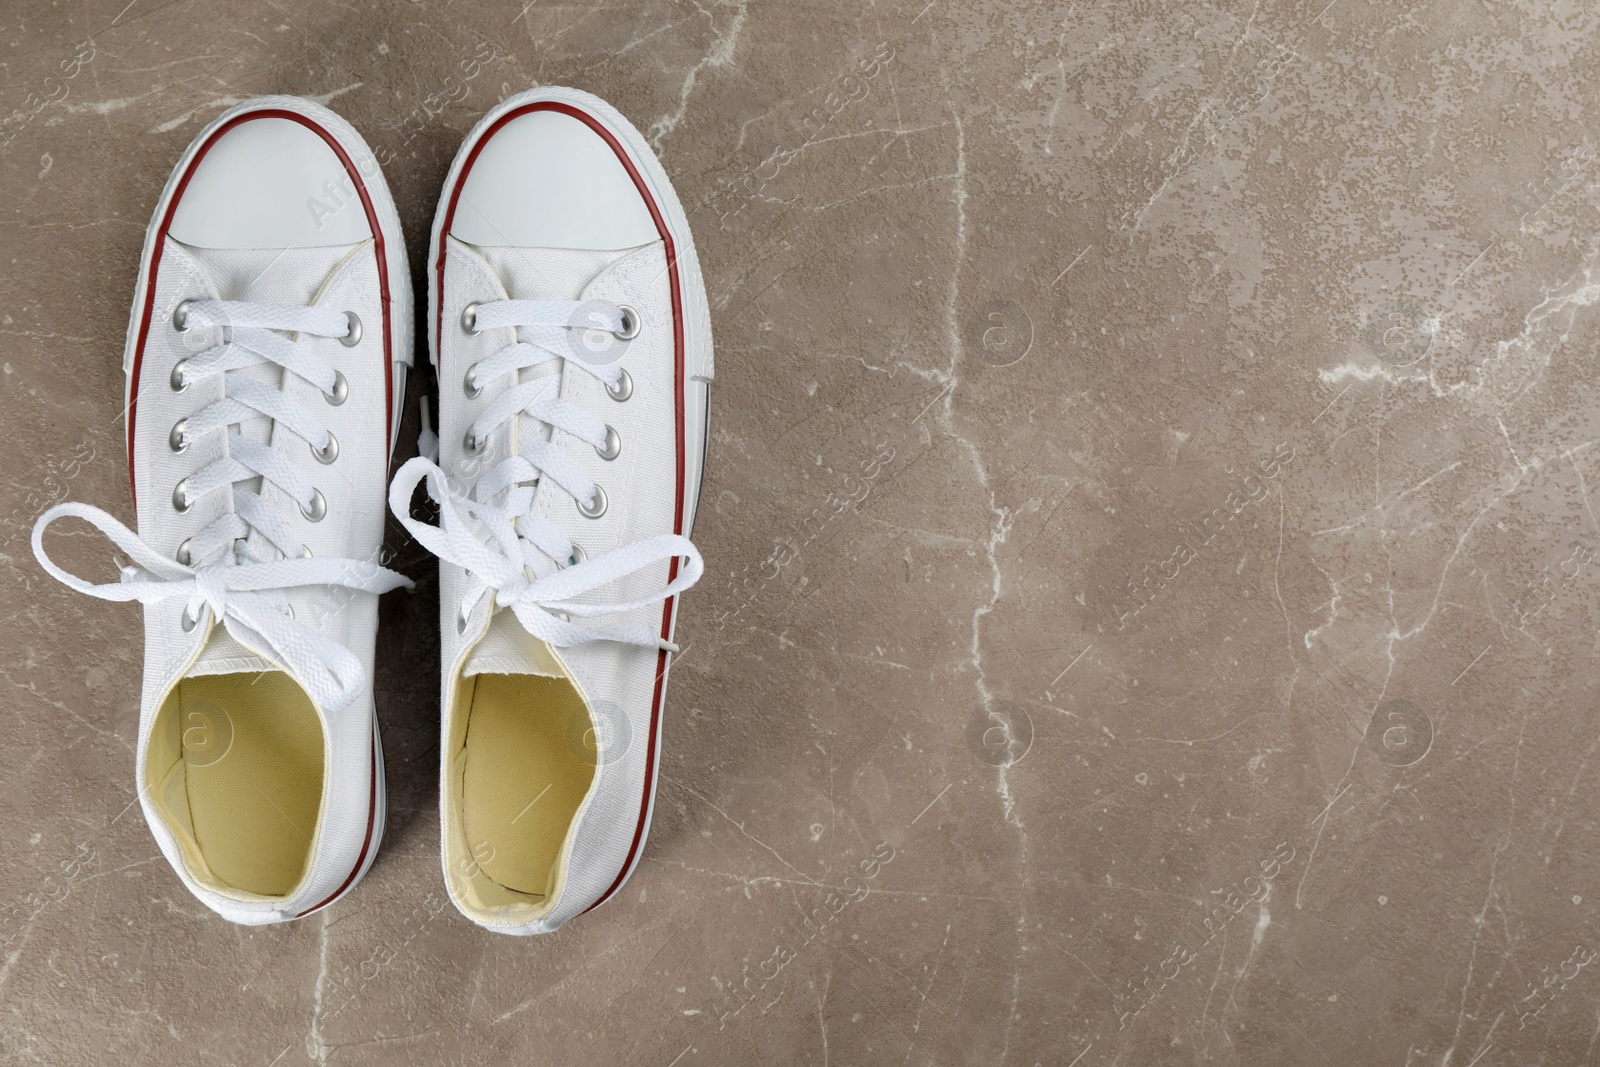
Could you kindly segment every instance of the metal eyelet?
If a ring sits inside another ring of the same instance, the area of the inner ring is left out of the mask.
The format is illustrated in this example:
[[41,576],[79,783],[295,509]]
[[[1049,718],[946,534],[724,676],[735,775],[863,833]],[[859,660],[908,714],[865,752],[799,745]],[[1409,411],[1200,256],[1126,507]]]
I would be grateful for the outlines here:
[[313,553],[311,548],[303,543],[300,555],[303,558],[313,558]]
[[188,633],[193,631],[199,623],[200,619],[191,617],[187,605],[183,611],[180,618],[180,626],[183,632]]
[[334,434],[330,431],[328,435],[328,443],[323,450],[310,445],[311,454],[318,462],[325,465],[332,464],[337,458],[339,454],[339,444]]
[[187,478],[179,481],[173,490],[172,502],[176,512],[185,513],[190,510],[192,504],[187,495]]
[[463,328],[467,334],[475,335],[480,332],[476,325],[476,313],[479,305],[476,301],[466,305],[463,309],[461,320]]
[[456,621],[457,625],[458,635],[465,633],[469,622],[468,614],[464,607],[458,608],[457,619]]
[[335,371],[336,377],[332,392],[323,394],[327,403],[332,406],[340,406],[347,400],[349,388],[347,380],[341,372]]
[[595,449],[602,460],[613,461],[620,454],[621,444],[619,433],[611,426],[607,424],[604,447]]
[[186,566],[190,566],[192,562],[191,551],[191,545],[192,539],[186,539],[177,549],[175,553],[175,560],[181,565]]
[[621,340],[630,340],[638,335],[642,328],[642,320],[638,312],[629,305],[618,305],[622,315],[623,324],[622,329],[613,335]]
[[482,451],[484,447],[484,443],[469,429],[465,435],[463,441],[466,452],[470,455],[475,455]]
[[313,489],[313,494],[310,506],[301,508],[303,514],[311,523],[319,522],[325,517],[327,509],[325,499],[319,490]]
[[349,327],[347,335],[339,339],[341,344],[347,347],[354,347],[360,343],[363,331],[361,319],[352,311],[346,311],[346,315]]
[[633,383],[631,377],[624,368],[615,387],[608,384],[606,388],[608,394],[614,401],[623,402],[629,399],[633,390]]
[[597,484],[594,495],[588,503],[580,501],[576,502],[577,509],[585,518],[597,519],[603,515],[607,508],[607,497],[602,487]]
[[173,426],[169,434],[169,447],[173,453],[183,453],[189,445],[186,433],[187,419],[180,419]]
[[187,313],[193,301],[186,299],[179,302],[175,307],[172,320],[175,330],[179,332],[185,332],[190,328],[187,323]]
[[169,382],[174,392],[183,392],[188,386],[183,372],[188,360],[180,360],[174,365],[169,378]]
[[585,552],[581,545],[573,541],[571,554],[569,556],[566,566],[575,566],[586,561],[587,557]]
[[482,389],[476,382],[475,373],[478,365],[474,363],[467,370],[463,378],[463,389],[467,398],[474,399],[481,395]]

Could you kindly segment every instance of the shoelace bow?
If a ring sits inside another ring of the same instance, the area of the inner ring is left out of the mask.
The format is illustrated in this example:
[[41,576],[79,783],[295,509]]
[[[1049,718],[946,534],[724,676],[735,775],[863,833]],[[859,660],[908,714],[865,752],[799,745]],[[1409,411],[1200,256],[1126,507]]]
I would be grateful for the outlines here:
[[[324,455],[338,450],[331,433],[282,391],[235,371],[272,364],[317,386],[332,403],[341,403],[347,386],[339,373],[276,330],[342,338],[357,327],[344,313],[315,307],[224,301],[193,301],[187,307],[186,324],[229,326],[225,342],[184,361],[174,370],[174,385],[183,387],[212,374],[224,374],[225,396],[174,426],[173,445],[185,448],[200,436],[218,431],[228,433],[225,453],[180,483],[173,504],[184,511],[203,495],[229,487],[233,507],[186,542],[174,560],[155,552],[133,531],[101,509],[72,502],[55,505],[39,517],[31,534],[34,554],[46,572],[73,589],[108,601],[153,603],[185,598],[185,624],[199,622],[206,607],[242,644],[261,644],[292,672],[324,709],[335,712],[351,704],[365,688],[365,671],[354,653],[293,618],[285,589],[333,585],[377,594],[413,585],[405,576],[363,560],[307,556],[285,520],[262,495],[237,484],[258,477],[284,491],[309,515],[326,507],[321,495],[286,456],[227,428],[261,415],[279,422]],[[117,583],[94,584],[62,569],[45,552],[42,535],[55,520],[72,516],[90,522],[131,558]]]
[[[665,601],[693,585],[703,573],[703,560],[691,540],[673,533],[650,537],[573,564],[579,550],[551,521],[531,512],[536,484],[545,477],[581,504],[600,501],[600,489],[559,446],[539,437],[519,442],[521,453],[504,459],[477,481],[469,494],[455,491],[440,466],[424,457],[412,458],[397,473],[390,487],[390,509],[420,544],[441,559],[462,567],[483,582],[498,606],[511,608],[525,630],[556,648],[603,640],[676,651],[650,624],[614,621],[606,626],[584,626],[572,620],[618,615]],[[467,386],[474,389],[497,377],[559,361],[593,375],[615,393],[626,375],[618,363],[586,359],[571,331],[597,329],[619,334],[625,327],[620,307],[596,302],[506,300],[477,305],[475,329],[517,327],[517,341],[467,370]],[[468,430],[467,445],[472,450],[508,421],[526,415],[602,450],[614,443],[607,425],[557,394],[561,378],[557,372],[522,381],[488,404]],[[585,595],[645,567],[677,557],[686,558],[682,572],[658,591],[635,600],[600,604],[583,602]],[[417,486],[422,483],[441,513],[438,527],[411,519],[409,503]],[[459,609],[464,620],[478,600],[470,596]]]

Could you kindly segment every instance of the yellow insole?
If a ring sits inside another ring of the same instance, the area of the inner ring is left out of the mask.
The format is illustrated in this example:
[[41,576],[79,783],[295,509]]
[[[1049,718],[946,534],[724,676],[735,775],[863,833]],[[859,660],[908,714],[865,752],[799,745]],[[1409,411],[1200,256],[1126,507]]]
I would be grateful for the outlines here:
[[589,714],[580,695],[567,679],[517,674],[486,674],[476,676],[468,713],[462,785],[463,823],[472,857],[485,874],[500,885],[525,894],[544,896],[551,892],[555,865],[570,825],[593,779],[595,760]]
[[180,682],[176,693],[187,796],[195,841],[213,875],[228,886],[263,896],[286,896],[300,881],[308,861],[321,801],[324,753],[323,735],[316,711],[302,688],[283,671],[194,677]]

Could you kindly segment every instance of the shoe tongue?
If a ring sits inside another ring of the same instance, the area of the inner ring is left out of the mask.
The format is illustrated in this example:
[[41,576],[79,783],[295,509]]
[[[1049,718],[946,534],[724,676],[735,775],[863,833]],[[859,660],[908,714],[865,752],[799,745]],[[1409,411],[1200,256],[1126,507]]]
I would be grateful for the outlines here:
[[220,299],[227,300],[309,305],[320,292],[333,269],[347,258],[356,246],[251,249],[229,248],[214,249],[183,245],[184,249],[207,271]]
[[[626,255],[627,251],[611,251],[483,246],[470,246],[489,266],[512,300],[579,300],[592,281],[609,266]],[[519,383],[560,375],[560,364],[554,361],[520,371]],[[548,427],[530,427],[544,439],[549,440]]]
[[[334,247],[247,249],[213,249],[185,246],[185,250],[206,270],[220,300],[301,305],[311,304],[336,266],[348,257],[354,246]],[[238,433],[261,444],[270,444],[271,421],[262,415],[239,424]],[[263,365],[236,372],[273,387],[281,385],[283,372],[274,366]]]
[[489,264],[511,299],[536,300],[578,300],[594,279],[609,266],[629,255],[632,250],[611,251],[484,246],[469,246]]
[[[515,300],[579,300],[596,278],[611,266],[629,255],[633,250],[589,250],[470,245],[470,249],[482,258],[497,277],[509,298]],[[518,415],[519,434],[528,444],[521,450],[524,458],[533,459],[533,442],[551,440],[551,427],[525,415]],[[518,384],[561,375],[562,363],[552,361],[519,371]]]
[[565,678],[567,674],[550,646],[526,632],[512,610],[502,609],[495,614],[484,637],[470,655],[463,670],[463,677],[484,674],[510,674]]
[[210,637],[200,655],[186,673],[187,677],[242,673],[254,673],[278,671],[282,668],[256,653],[241,643],[222,625],[213,626]]
[[[184,245],[185,249],[208,274],[219,300],[300,305],[312,305],[332,273],[358,246],[250,249],[226,248],[214,249]],[[255,416],[228,430],[264,446],[272,444],[273,422],[265,416]],[[265,364],[231,372],[247,377],[275,389],[283,387],[284,370]],[[260,492],[262,479],[253,478],[239,484],[248,491]],[[251,532],[252,541],[260,540],[260,533]],[[205,673],[228,673],[221,669]]]

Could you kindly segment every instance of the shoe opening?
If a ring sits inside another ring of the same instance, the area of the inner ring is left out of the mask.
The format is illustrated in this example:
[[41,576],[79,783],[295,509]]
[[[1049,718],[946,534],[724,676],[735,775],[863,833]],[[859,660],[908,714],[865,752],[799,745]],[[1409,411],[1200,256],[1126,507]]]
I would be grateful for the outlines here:
[[274,898],[287,897],[307,873],[323,794],[325,742],[321,721],[308,695],[291,677],[280,671],[195,676],[180,681],[164,700],[155,721],[145,766],[149,794],[167,827],[178,840],[190,875],[204,886],[229,895]]
[[453,788],[457,818],[448,819],[452,832],[447,850],[456,896],[473,916],[492,922],[523,922],[542,917],[553,904],[563,877],[569,836],[578,811],[593,784],[596,762],[595,736],[589,711],[581,695],[567,678],[521,673],[484,673],[462,678],[457,698],[459,738],[451,738]]

